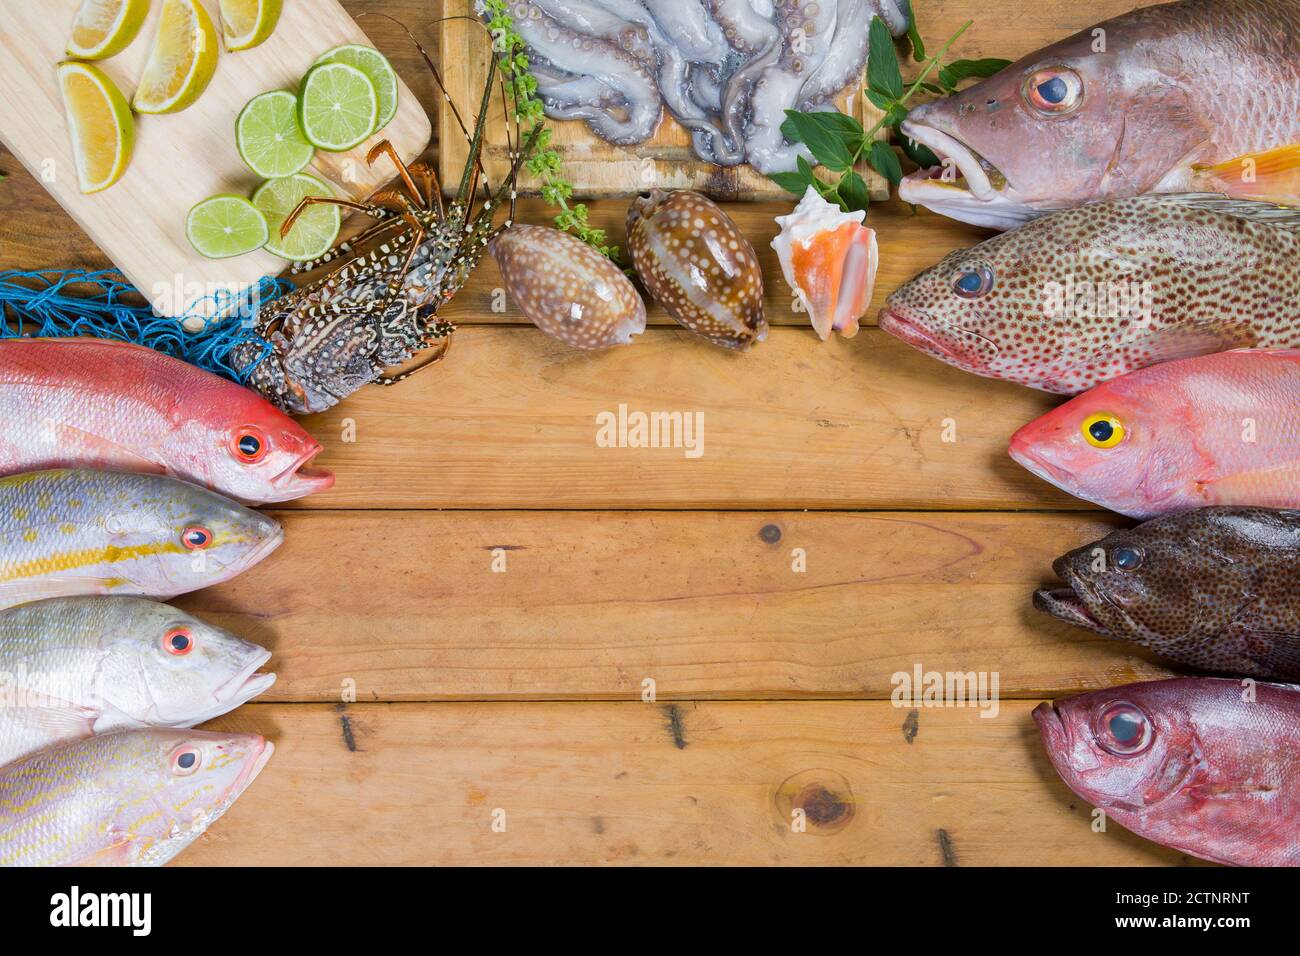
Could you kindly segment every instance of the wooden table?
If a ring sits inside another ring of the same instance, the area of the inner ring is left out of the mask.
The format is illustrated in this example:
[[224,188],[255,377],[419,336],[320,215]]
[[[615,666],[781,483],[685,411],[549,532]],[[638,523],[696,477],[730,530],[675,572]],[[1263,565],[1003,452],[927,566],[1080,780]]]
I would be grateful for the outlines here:
[[[179,603],[274,650],[274,692],[216,723],[267,734],[278,749],[264,775],[181,864],[363,864],[571,863],[1144,864],[1186,861],[1119,829],[1092,833],[1090,809],[1066,790],[1047,763],[1028,713],[1039,699],[1167,673],[1136,649],[1063,626],[1031,610],[1030,591],[1051,578],[1050,560],[1118,524],[1027,474],[1005,456],[1009,433],[1054,404],[1050,396],[969,376],[922,356],[872,327],[851,340],[820,343],[793,307],[768,245],[781,202],[730,208],[763,256],[772,336],[746,356],[730,355],[680,331],[656,307],[651,328],[635,345],[592,356],[568,349],[491,305],[500,274],[488,259],[448,313],[463,327],[446,363],[394,389],[371,389],[308,423],[339,477],[334,491],[278,512],[289,532],[286,547],[249,575]],[[941,41],[968,15],[978,18],[957,54],[1017,56],[1130,3],[917,2],[926,38]],[[107,261],[12,158],[0,153],[0,267],[107,266]],[[875,305],[905,278],[984,233],[892,203],[872,208],[883,260]],[[596,447],[596,416],[623,403],[633,410],[704,412],[705,453]],[[924,670],[998,672],[1002,700],[996,718],[974,709],[895,707],[891,674]],[[431,110],[438,100],[418,58],[391,23],[374,17],[360,21]],[[349,0],[353,15],[384,10],[432,39],[439,5],[423,0]],[[623,201],[596,202],[592,217],[622,237]],[[524,221],[547,222],[540,204],[527,202]],[[945,420],[956,423],[957,442],[942,441]]]

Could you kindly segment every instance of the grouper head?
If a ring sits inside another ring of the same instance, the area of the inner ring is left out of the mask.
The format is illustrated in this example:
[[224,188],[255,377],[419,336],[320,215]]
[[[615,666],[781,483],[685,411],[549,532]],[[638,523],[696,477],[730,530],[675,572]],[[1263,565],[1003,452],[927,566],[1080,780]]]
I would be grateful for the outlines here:
[[911,173],[899,187],[902,199],[955,219],[990,228],[1008,229],[1043,214],[1095,200],[1181,187],[1174,179],[1208,138],[1204,124],[1197,119],[1176,76],[1178,60],[1171,46],[1177,42],[1160,19],[1144,18],[1138,10],[1026,56],[999,73],[951,97],[915,108],[902,126],[903,134],[937,154],[942,165]]

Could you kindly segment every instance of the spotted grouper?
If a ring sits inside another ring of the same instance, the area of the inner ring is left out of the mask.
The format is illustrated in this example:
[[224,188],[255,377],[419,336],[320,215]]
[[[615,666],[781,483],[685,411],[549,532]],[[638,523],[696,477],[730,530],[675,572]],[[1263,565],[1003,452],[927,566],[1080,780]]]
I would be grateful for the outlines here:
[[1213,191],[1234,197],[1300,203],[1300,0],[1187,0],[1134,10],[1027,55],[999,73],[951,97],[912,110],[902,132],[935,152],[944,164],[909,175],[899,189],[903,199],[960,220],[994,228],[1007,228],[1048,212],[1096,200],[1154,192]]
[[1165,361],[1240,348],[1300,347],[1300,210],[1203,194],[1136,197],[1094,203],[1041,218],[968,249],[956,251],[890,294],[878,326],[929,355],[970,372],[1061,394],[1073,394],[1133,370]]
[[1235,865],[1292,866],[1300,864],[1300,688],[1219,678],[1182,678],[1121,686],[1038,705],[1033,714],[1052,765],[1069,789],[1117,824],[1149,840],[1204,859]]
[[1164,516],[1131,529],[1120,530],[1059,557],[1052,567],[1064,585],[1034,592],[1034,607],[1068,623],[1149,649],[1168,659],[1195,668],[1273,680],[1300,682],[1300,593],[1294,585],[1300,574],[1300,510],[1210,507]]

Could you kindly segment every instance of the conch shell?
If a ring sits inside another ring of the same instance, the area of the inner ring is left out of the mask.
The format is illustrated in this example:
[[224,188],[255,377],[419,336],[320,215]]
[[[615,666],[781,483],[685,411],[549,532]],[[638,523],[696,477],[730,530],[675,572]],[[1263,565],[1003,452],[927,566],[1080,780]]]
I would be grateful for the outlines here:
[[775,218],[782,231],[770,244],[778,255],[785,279],[807,308],[814,329],[823,341],[834,329],[845,337],[853,337],[859,330],[859,320],[866,312],[872,296],[879,258],[875,231],[863,225],[865,210],[847,213],[824,198],[810,185],[804,196],[791,214]]
[[690,191],[654,192],[633,202],[628,217],[628,246],[635,269],[645,287],[679,324],[723,347],[743,351],[767,336],[768,326],[764,317],[762,275],[755,251],[726,213],[706,196]]
[[577,348],[595,350],[630,342],[647,327],[645,306],[628,277],[607,258],[568,233],[549,227],[514,224],[489,243],[489,252],[498,263],[509,295],[527,318],[546,334]]

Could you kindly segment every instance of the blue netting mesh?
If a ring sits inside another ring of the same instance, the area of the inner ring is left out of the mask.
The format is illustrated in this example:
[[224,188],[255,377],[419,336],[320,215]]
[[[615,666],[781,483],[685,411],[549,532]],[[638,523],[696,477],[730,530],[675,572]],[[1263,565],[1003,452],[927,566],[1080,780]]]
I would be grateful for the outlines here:
[[[0,271],[0,338],[89,336],[141,344],[242,383],[272,349],[246,322],[263,305],[293,288],[289,282],[268,276],[242,293],[218,292],[191,304],[185,314],[176,318],[157,316],[121,274],[115,271],[54,270],[46,271]],[[250,342],[261,348],[254,361],[235,369],[229,361],[233,348]],[[193,316],[203,320],[203,328],[189,332],[182,323]]]

